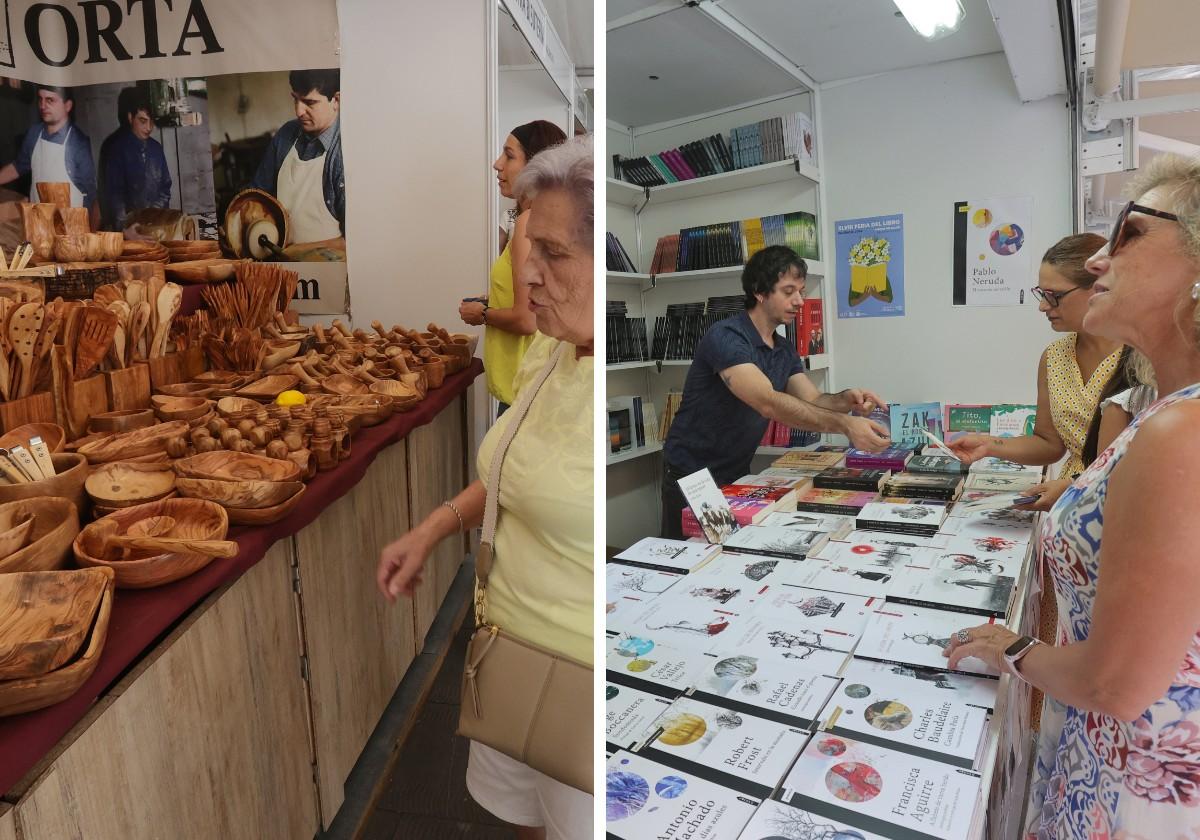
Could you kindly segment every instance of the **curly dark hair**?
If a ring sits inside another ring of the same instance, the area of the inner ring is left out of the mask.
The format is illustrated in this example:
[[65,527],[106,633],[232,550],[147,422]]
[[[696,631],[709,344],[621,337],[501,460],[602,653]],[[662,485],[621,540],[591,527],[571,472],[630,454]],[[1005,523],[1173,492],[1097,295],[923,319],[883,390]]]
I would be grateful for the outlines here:
[[756,294],[770,295],[783,275],[795,268],[803,279],[807,277],[807,264],[791,248],[776,245],[767,247],[752,256],[743,269],[741,281],[744,293],[744,305],[747,310],[753,309],[757,304]]

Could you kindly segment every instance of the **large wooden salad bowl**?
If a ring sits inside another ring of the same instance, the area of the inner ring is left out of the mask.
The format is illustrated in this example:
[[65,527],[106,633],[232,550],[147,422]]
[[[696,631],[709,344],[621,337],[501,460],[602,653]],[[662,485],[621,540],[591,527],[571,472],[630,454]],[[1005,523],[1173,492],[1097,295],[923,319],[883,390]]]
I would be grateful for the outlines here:
[[250,453],[217,450],[180,459],[174,462],[174,470],[179,477],[232,481],[253,481],[292,482],[301,480],[299,467],[293,461],[270,458]]
[[29,518],[33,519],[32,529],[23,547],[0,559],[0,573],[53,570],[63,568],[70,556],[71,545],[80,528],[77,507],[68,499],[48,496],[21,500],[0,504],[0,527],[8,528]]
[[0,681],[20,679],[42,675],[59,668],[79,652],[93,623],[103,595],[114,577],[112,571],[101,569],[75,569],[60,571],[28,572],[0,575]]

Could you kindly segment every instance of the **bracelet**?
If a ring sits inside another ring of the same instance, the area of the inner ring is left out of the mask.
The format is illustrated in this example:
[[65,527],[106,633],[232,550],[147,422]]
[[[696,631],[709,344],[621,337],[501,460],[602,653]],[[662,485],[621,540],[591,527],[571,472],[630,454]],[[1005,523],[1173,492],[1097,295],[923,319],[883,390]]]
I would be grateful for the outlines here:
[[487,325],[487,314],[490,307],[488,303],[484,303],[481,315],[481,320],[484,325]]
[[467,529],[463,516],[455,504],[451,500],[446,500],[441,503],[442,506],[449,507],[454,513],[458,519],[460,526],[460,531],[464,533]]

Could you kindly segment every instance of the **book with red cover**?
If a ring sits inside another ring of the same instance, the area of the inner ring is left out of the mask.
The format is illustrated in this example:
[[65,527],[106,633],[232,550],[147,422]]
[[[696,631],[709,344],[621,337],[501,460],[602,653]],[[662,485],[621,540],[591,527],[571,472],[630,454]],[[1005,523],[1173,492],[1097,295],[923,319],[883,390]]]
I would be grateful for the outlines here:
[[[738,497],[725,497],[736,521],[740,527],[755,524],[777,509],[778,502],[762,499]],[[683,509],[682,518],[683,537],[688,538],[705,536],[690,507]]]
[[880,500],[877,492],[824,489],[811,489],[797,498],[796,510],[843,515],[856,515],[865,505]]
[[798,354],[805,357],[826,352],[823,331],[823,303],[821,299],[814,298],[804,300],[802,314],[798,319],[800,328],[797,332],[797,348]]

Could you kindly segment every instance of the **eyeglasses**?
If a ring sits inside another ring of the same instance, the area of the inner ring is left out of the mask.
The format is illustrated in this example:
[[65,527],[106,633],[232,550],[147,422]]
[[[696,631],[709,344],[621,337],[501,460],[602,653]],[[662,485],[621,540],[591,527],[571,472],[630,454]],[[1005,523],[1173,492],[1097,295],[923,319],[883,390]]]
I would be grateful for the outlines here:
[[1057,308],[1063,298],[1073,292],[1083,287],[1077,286],[1065,291],[1056,291],[1034,286],[1030,290],[1034,297],[1040,302],[1045,301],[1052,308]]
[[1131,212],[1136,212],[1172,221],[1179,222],[1179,217],[1171,213],[1143,206],[1130,201],[1125,206],[1117,217],[1113,230],[1108,242],[1107,251],[1109,257],[1115,256],[1118,251],[1125,243],[1127,236],[1127,228],[1126,223]]

